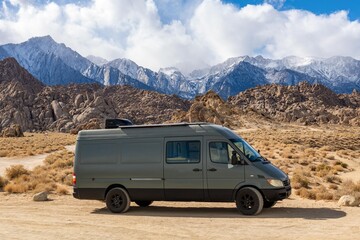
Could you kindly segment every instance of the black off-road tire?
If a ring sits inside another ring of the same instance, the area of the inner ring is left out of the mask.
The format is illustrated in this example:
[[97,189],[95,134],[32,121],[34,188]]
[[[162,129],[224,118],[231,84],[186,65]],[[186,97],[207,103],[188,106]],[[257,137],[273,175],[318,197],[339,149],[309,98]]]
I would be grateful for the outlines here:
[[106,205],[109,210],[114,213],[123,213],[127,211],[129,209],[130,205],[130,198],[127,192],[127,191],[122,188],[116,187],[118,188],[114,188],[109,191],[106,196]]
[[135,201],[136,204],[141,207],[146,207],[152,204],[154,202],[152,201]]
[[238,211],[245,215],[255,215],[259,214],[262,210],[264,205],[264,201],[262,196],[260,192],[256,189],[251,187],[246,187],[244,188],[239,190],[236,197],[236,204]]

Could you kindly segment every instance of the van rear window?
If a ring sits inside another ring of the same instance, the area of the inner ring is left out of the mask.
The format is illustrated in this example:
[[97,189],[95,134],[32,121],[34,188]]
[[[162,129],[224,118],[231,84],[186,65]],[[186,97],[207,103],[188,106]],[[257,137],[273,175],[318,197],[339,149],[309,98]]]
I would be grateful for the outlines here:
[[199,163],[200,161],[200,141],[169,141],[166,145],[166,162],[168,163],[172,163],[176,164],[181,163]]

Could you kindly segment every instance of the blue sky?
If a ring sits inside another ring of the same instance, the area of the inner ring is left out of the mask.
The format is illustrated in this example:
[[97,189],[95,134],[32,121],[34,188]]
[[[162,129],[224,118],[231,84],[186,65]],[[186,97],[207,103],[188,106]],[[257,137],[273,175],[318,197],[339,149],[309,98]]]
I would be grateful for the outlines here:
[[[360,0],[285,0],[287,1],[281,0],[275,0],[271,1],[271,0],[265,2],[271,3],[275,6],[280,10],[299,9],[306,10],[312,12],[316,14],[329,14],[341,10],[345,10],[349,12],[349,18],[352,20],[360,20]],[[261,4],[265,1],[263,0],[227,0],[225,2],[232,3],[238,6],[242,7],[248,4]]]
[[0,0],[0,45],[8,43],[20,43],[32,37],[50,35],[59,43],[64,43],[84,56],[91,55],[99,56],[111,60],[117,58],[128,58],[143,66],[156,70],[162,67],[176,66],[185,72],[223,62],[229,58],[248,55],[253,56],[261,55],[268,58],[279,59],[287,56],[314,57],[349,56],[360,60],[360,0],[195,0],[57,0]]

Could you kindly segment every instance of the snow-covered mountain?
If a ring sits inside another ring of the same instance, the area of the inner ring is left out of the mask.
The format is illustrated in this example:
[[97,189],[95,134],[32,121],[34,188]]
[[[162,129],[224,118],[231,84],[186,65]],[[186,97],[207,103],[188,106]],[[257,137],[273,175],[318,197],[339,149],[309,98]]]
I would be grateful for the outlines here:
[[109,60],[107,60],[103,58],[92,55],[88,55],[90,56],[85,57],[93,63],[99,66],[101,66],[109,62],[107,61]]
[[195,70],[187,76],[183,75],[177,68],[163,68],[156,72],[138,65],[134,62],[128,59],[121,58],[110,61],[93,56],[86,58],[63,44],[56,43],[50,36],[32,38],[25,42],[18,44],[8,44],[0,46],[0,60],[7,57],[13,57],[26,69],[45,84],[52,85],[74,83],[88,83],[95,82],[105,85],[130,85],[137,88],[153,90],[163,93],[179,95],[184,98],[192,98],[209,90],[213,90],[225,99],[242,91],[255,86],[273,83],[285,85],[294,85],[302,81],[307,81],[311,83],[321,83],[338,93],[349,93],[355,89],[360,91],[360,61],[349,57],[333,57],[329,59],[309,57],[304,58],[292,56],[277,60],[268,59],[261,56],[253,57],[246,56],[231,58],[220,64],[204,69]]
[[135,79],[121,73],[119,70],[104,66],[100,67],[63,44],[56,43],[50,36],[32,38],[25,42],[18,44],[7,44],[0,47],[0,59],[7,57],[13,57],[27,70],[38,79],[48,85],[60,85],[72,83],[98,83],[106,85],[124,84],[128,84],[138,88],[149,89],[149,87]]

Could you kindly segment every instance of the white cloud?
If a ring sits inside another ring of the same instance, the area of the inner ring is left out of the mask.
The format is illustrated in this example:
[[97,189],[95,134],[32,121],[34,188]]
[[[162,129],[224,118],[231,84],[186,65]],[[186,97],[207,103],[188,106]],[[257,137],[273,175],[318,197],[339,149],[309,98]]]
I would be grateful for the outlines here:
[[[0,15],[0,44],[25,41],[29,38],[35,36],[51,35],[56,41],[64,43],[83,55],[95,55],[109,59],[124,57],[129,58],[141,65],[157,71],[160,67],[179,66],[184,70],[188,70],[218,63],[230,57],[245,55],[256,55],[260,54],[266,57],[279,58],[291,55],[327,57],[335,55],[346,55],[360,59],[360,23],[356,21],[350,21],[347,16],[347,12],[341,11],[328,15],[316,15],[310,12],[299,10],[281,11],[274,9],[273,4],[283,4],[284,1],[266,1],[272,4],[250,5],[240,8],[229,4],[225,4],[219,0],[206,0],[191,4],[185,1],[180,1],[182,5],[175,5],[167,0],[121,0],[117,1],[107,0],[94,0],[87,4],[64,4],[60,5],[52,2],[40,6],[21,0],[8,0],[3,2]],[[164,15],[167,5],[181,12]]]

